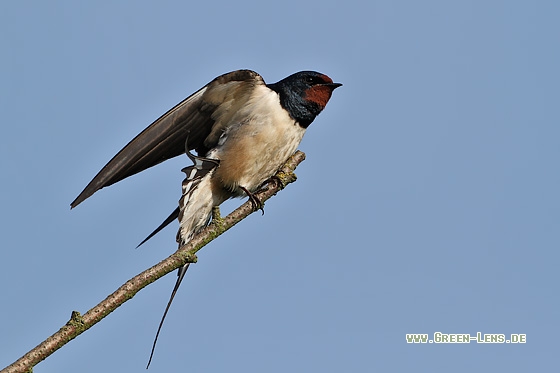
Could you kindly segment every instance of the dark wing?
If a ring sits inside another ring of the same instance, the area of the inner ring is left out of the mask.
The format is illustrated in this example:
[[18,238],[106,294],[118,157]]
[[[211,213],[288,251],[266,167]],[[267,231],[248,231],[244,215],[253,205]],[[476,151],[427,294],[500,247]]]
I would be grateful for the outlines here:
[[196,150],[199,154],[203,154],[218,142],[219,136],[235,112],[253,90],[256,85],[264,84],[262,77],[255,72],[248,70],[238,70],[218,77],[204,87],[181,102],[159,118],[137,136],[109,161],[71,204],[72,209],[102,188],[108,186],[169,159],[184,153],[185,143],[188,137],[188,148]]

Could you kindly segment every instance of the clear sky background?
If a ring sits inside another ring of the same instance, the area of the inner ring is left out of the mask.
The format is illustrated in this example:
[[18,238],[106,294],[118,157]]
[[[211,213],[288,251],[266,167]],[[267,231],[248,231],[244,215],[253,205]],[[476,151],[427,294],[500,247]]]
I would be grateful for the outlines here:
[[[1,222],[0,281],[0,368],[9,364],[64,325],[73,309],[84,313],[133,276],[175,251],[176,222],[139,250],[133,248],[174,209],[180,196],[181,168],[191,163],[182,156],[103,190],[72,211],[68,205],[112,156],[157,117],[220,74],[242,68],[254,69],[271,83],[299,70],[317,70],[344,84],[308,131],[300,147],[308,158],[297,170],[298,181],[267,203],[265,217],[255,214],[202,250],[184,282],[163,328],[150,372],[260,372],[477,371],[546,371],[557,366],[560,246],[560,92],[560,2],[552,1],[284,1],[131,2],[3,1],[0,5]],[[143,372],[155,333],[176,277],[174,273],[149,286],[107,318],[38,365],[34,372]],[[405,342],[405,333],[439,333],[526,333],[527,344],[412,345]]]

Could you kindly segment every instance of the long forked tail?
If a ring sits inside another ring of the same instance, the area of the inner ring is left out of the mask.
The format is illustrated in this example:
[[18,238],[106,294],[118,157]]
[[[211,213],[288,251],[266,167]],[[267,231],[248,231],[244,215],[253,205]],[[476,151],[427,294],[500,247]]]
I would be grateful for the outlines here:
[[[177,236],[177,241],[180,246],[186,244],[192,237],[195,234],[205,227],[210,222],[212,209],[215,204],[219,205],[222,201],[216,199],[212,192],[211,184],[211,177],[213,172],[219,165],[219,160],[195,156],[187,150],[185,151],[194,164],[181,170],[187,175],[182,184],[182,196],[179,203],[178,215],[180,226]],[[178,277],[171,295],[161,320],[154,340],[149,360],[146,369],[148,369],[154,353],[158,337],[167,314],[173,300],[189,266],[189,262],[178,270]],[[168,224],[171,218],[175,216],[178,210],[175,210],[144,242]]]
[[158,233],[164,228],[171,223],[177,219],[179,215],[180,209],[178,206],[160,225],[141,242],[137,246],[136,248],[138,248]]
[[172,302],[186,272],[188,270],[190,262],[179,269],[178,273],[178,277],[175,285],[169,300],[166,307],[162,318],[159,325],[153,344],[148,363],[145,369],[148,369],[151,363],[155,349],[158,337],[165,319]]

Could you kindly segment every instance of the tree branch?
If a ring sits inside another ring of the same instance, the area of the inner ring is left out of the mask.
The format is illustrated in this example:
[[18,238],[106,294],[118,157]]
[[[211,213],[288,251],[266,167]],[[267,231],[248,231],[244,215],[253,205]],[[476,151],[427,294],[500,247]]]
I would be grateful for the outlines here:
[[[255,211],[253,203],[249,200],[224,218],[219,217],[219,209],[214,209],[212,223],[189,241],[186,245],[181,246],[176,252],[164,260],[129,280],[113,293],[100,303],[88,311],[82,316],[79,312],[73,311],[70,320],[55,333],[8,367],[4,368],[0,373],[20,373],[31,372],[34,366],[52,354],[71,340],[90,328],[131,298],[142,289],[158,279],[182,266],[187,262],[194,263],[197,259],[195,254],[203,247]],[[284,165],[264,188],[254,195],[263,203],[289,184],[296,180],[295,169],[305,158],[305,154],[298,150]]]

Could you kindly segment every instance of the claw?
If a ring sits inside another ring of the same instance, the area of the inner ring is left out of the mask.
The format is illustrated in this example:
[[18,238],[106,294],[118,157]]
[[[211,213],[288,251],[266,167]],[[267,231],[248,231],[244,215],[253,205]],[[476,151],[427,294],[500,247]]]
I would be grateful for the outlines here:
[[264,203],[263,203],[252,193],[245,188],[241,186],[240,188],[246,193],[253,205],[255,209],[256,210],[260,209],[262,211],[262,215],[264,215]]
[[273,175],[267,182],[267,183],[272,182],[276,184],[276,186],[280,188],[280,189],[284,189],[285,188],[287,184],[279,176],[275,175]]

